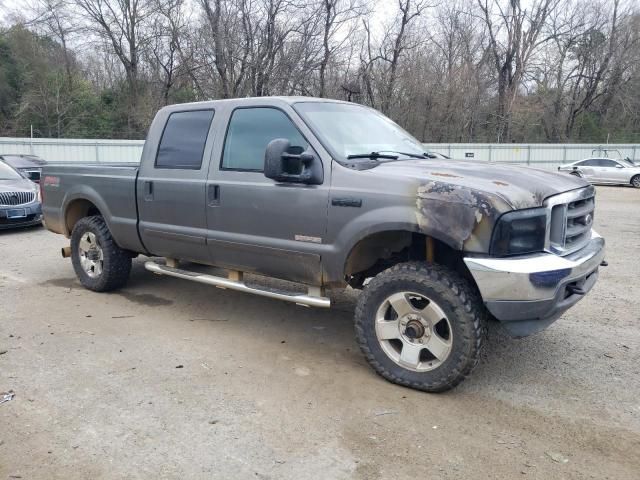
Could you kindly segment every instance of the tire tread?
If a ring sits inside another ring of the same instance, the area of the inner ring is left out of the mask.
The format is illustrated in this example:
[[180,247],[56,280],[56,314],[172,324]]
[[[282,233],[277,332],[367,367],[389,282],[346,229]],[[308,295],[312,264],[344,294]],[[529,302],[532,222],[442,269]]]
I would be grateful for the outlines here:
[[79,259],[76,251],[72,251],[72,260],[76,274],[84,287],[97,292],[106,292],[115,290],[124,286],[127,282],[130,274],[132,263],[131,255],[116,244],[103,217],[99,216],[88,216],[79,220],[73,228],[72,239],[72,246],[75,240],[87,231],[93,231],[98,238],[103,252],[104,266],[102,275],[95,279],[88,276],[79,265]]
[[[356,306],[355,321],[356,336],[359,346],[368,362],[377,373],[391,382],[415,389],[430,392],[442,392],[454,388],[470,375],[479,362],[484,340],[487,334],[485,309],[481,300],[465,279],[445,266],[420,262],[409,262],[396,265],[381,273],[372,280],[363,291]],[[440,289],[443,293],[448,290],[457,297],[460,305],[453,310],[462,309],[462,314],[472,318],[472,333],[463,338],[471,347],[470,355],[466,358],[460,358],[457,364],[436,381],[409,381],[395,374],[384,366],[372,351],[367,343],[365,333],[365,307],[373,290],[389,282],[394,282],[399,280],[416,281],[436,290]]]

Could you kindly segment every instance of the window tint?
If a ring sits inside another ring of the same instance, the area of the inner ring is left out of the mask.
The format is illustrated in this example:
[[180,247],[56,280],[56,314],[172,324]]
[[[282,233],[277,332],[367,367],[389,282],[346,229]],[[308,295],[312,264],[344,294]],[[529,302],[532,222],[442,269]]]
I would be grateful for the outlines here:
[[615,161],[611,160],[604,159],[600,159],[599,162],[599,166],[604,167],[614,167],[618,164]]
[[300,133],[288,117],[282,111],[272,108],[243,108],[234,111],[230,120],[223,153],[222,168],[227,169],[262,171],[264,164],[264,156],[267,145],[273,140],[279,138],[284,138],[289,140],[292,146],[299,146],[305,149],[309,146]]
[[197,169],[201,167],[204,150],[211,121],[215,113],[211,110],[201,110],[197,111],[177,112],[170,115],[163,133],[158,150],[156,161],[156,167],[161,168],[188,169]]
[[599,166],[598,160],[596,159],[589,159],[591,160],[586,160],[577,164],[579,166],[591,166],[591,167],[595,166]]

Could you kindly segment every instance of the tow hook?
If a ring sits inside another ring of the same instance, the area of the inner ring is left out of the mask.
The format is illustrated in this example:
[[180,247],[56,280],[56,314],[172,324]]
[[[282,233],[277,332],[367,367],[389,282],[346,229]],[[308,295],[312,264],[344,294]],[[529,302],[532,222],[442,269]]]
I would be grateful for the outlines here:
[[571,294],[581,295],[585,295],[587,292],[580,287],[579,287],[575,285],[567,285],[566,290]]

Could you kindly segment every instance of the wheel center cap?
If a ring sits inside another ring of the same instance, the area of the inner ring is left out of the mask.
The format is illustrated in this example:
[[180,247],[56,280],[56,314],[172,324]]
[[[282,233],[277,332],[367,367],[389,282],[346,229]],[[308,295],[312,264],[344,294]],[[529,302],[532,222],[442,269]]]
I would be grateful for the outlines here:
[[411,339],[415,339],[423,337],[426,333],[425,328],[420,321],[416,320],[411,320],[406,325],[404,333],[407,337]]
[[86,258],[89,260],[93,261],[97,261],[99,258],[99,251],[96,249],[90,249],[86,254]]

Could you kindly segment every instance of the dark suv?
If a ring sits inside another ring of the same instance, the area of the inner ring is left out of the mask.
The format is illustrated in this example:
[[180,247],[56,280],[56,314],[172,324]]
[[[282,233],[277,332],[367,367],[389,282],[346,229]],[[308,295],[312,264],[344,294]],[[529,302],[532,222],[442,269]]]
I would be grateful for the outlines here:
[[17,170],[35,183],[39,183],[42,167],[48,163],[41,158],[35,155],[9,154],[0,155],[0,160]]

